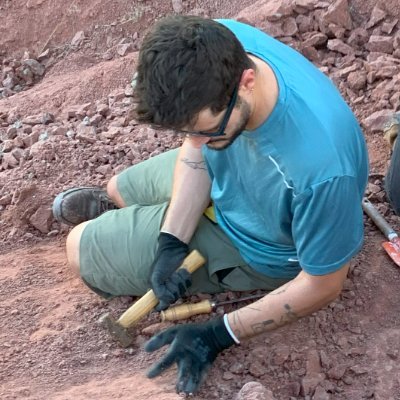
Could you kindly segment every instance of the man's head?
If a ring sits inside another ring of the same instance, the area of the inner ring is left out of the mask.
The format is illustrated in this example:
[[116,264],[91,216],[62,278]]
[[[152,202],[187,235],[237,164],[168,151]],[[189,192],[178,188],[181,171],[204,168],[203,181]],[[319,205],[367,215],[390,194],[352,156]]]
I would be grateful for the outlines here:
[[[233,108],[241,107],[240,114],[248,114],[245,101],[238,97],[231,101],[236,94],[244,71],[255,67],[234,34],[223,25],[211,20],[193,16],[175,16],[165,18],[158,22],[145,38],[140,51],[136,91],[137,102],[136,115],[139,121],[173,129],[189,131],[195,127],[198,120],[205,112],[208,117],[220,117],[220,123],[215,127],[216,131],[224,121],[225,111],[231,112]],[[243,123],[237,121],[234,128],[244,129]],[[216,137],[211,140],[217,143],[220,139]],[[233,105],[230,110],[227,109],[229,104]]]

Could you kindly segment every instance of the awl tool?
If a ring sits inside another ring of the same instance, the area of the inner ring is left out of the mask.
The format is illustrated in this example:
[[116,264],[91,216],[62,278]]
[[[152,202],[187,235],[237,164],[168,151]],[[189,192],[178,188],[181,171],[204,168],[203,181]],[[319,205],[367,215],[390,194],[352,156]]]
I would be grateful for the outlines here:
[[226,301],[219,302],[215,302],[210,300],[204,300],[197,303],[192,303],[184,304],[173,307],[171,307],[164,311],[161,311],[160,315],[162,321],[175,321],[185,319],[195,315],[211,313],[216,307],[243,302],[251,300],[256,300],[267,295],[264,293],[235,299]]
[[400,267],[400,238],[396,232],[392,228],[379,212],[368,199],[364,198],[362,202],[362,206],[364,211],[372,220],[375,224],[389,241],[387,242],[383,242],[382,245],[385,250],[392,260]]

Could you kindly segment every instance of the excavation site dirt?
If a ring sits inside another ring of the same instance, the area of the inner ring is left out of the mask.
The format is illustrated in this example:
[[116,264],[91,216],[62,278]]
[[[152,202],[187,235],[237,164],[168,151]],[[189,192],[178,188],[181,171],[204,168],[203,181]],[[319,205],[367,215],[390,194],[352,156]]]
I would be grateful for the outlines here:
[[[367,141],[370,160],[370,174],[366,195],[395,230],[400,231],[400,219],[391,210],[382,184],[390,157],[390,148],[383,136],[384,123],[400,108],[400,6],[399,0],[258,0],[179,0],[165,1],[143,0],[123,1],[1,0],[0,5],[0,393],[0,399],[64,400],[102,399],[169,400],[182,398],[175,391],[176,368],[172,368],[156,379],[146,379],[146,371],[164,350],[150,354],[144,352],[143,345],[153,333],[173,323],[160,322],[159,313],[152,313],[141,320],[134,330],[134,344],[126,348],[120,347],[98,321],[106,311],[118,318],[136,299],[127,296],[105,301],[89,290],[67,267],[65,241],[70,228],[55,221],[51,211],[52,201],[59,192],[75,186],[105,186],[109,179],[131,165],[179,146],[181,142],[177,135],[161,133],[132,119],[130,112],[133,101],[132,80],[142,39],[149,28],[160,17],[170,14],[191,14],[214,18],[231,18],[253,25],[301,52],[335,83],[359,120]],[[224,352],[215,362],[200,390],[192,399],[254,400],[269,399],[359,400],[363,399],[400,400],[400,270],[380,246],[385,238],[365,215],[365,242],[362,251],[352,260],[349,274],[340,297],[324,309],[283,328],[256,337]],[[209,315],[192,317],[189,321],[203,321],[239,307],[233,304],[219,307]],[[212,295],[212,300],[224,301],[255,293],[241,293]],[[199,295],[188,298],[192,303],[211,296]]]

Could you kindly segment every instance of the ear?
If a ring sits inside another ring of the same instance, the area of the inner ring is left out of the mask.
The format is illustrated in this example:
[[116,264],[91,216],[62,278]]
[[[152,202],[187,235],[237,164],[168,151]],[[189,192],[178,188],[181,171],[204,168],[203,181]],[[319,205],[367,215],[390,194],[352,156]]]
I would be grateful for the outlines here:
[[253,69],[247,69],[243,71],[239,85],[239,89],[244,92],[251,92],[254,90],[255,84],[255,70]]

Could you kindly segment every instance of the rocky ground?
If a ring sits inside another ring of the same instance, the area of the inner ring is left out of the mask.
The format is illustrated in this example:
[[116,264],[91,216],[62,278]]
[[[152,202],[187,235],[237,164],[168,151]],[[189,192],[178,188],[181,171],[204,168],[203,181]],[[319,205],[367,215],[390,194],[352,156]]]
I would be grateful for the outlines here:
[[[120,349],[97,322],[105,311],[118,317],[134,299],[127,297],[105,302],[88,291],[66,266],[64,243],[68,229],[53,220],[50,209],[53,197],[64,189],[78,185],[104,185],[110,177],[129,166],[179,145],[179,139],[171,133],[161,134],[146,126],[139,126],[129,115],[133,100],[132,80],[141,41],[148,27],[159,17],[171,13],[188,13],[212,17],[231,17],[254,25],[302,52],[335,82],[362,124],[369,147],[371,166],[367,195],[396,229],[400,230],[400,218],[391,213],[381,184],[391,151],[382,136],[383,125],[394,111],[400,111],[400,6],[397,0],[380,1],[286,0],[239,1],[177,0],[164,3],[148,0],[109,3],[104,0],[74,1],[67,6],[60,0],[17,0],[0,2],[1,27],[0,68],[0,318],[0,399],[6,399],[179,399],[174,392],[175,370],[151,382],[143,376],[155,356],[145,354],[142,349],[143,342],[160,327],[157,313],[145,318],[136,329],[136,343],[129,349]],[[317,399],[400,399],[399,360],[400,340],[398,286],[400,272],[380,247],[383,237],[366,218],[366,237],[364,249],[354,260],[342,296],[330,306],[282,330],[261,336],[228,351],[218,359],[201,390],[193,399]],[[221,300],[243,295],[229,293],[217,296]]]

